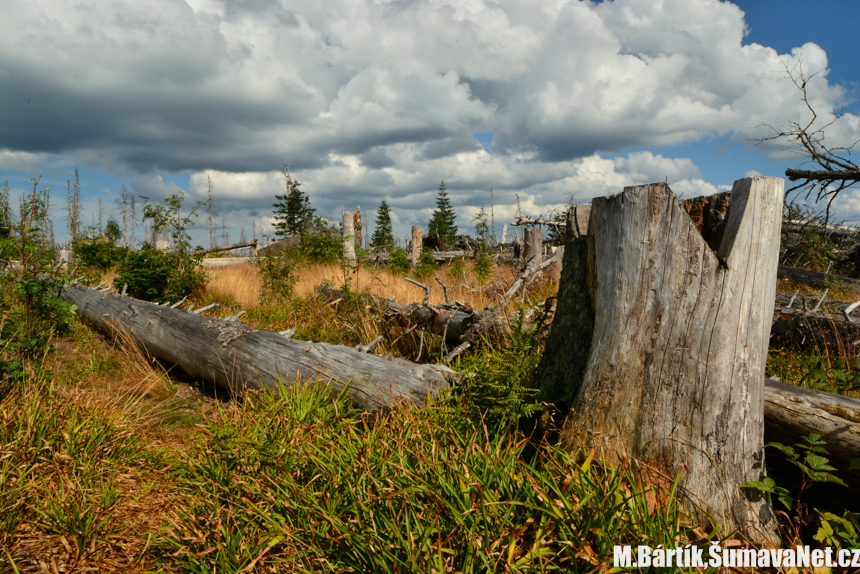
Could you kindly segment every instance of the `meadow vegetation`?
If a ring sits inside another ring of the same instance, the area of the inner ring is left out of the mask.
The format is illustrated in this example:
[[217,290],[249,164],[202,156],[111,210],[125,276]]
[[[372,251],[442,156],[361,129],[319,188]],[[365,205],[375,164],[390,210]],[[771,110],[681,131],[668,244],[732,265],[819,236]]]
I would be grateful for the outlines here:
[[[529,327],[515,320],[507,338],[485,341],[455,361],[464,381],[420,410],[406,404],[376,415],[354,411],[345,395],[332,396],[321,381],[285,381],[275,392],[231,396],[192,379],[120,339],[106,339],[79,323],[49,290],[32,290],[30,280],[52,265],[36,228],[19,225],[2,246],[30,257],[33,267],[0,275],[2,306],[0,353],[4,391],[0,407],[0,565],[12,572],[74,572],[91,570],[193,572],[590,572],[611,570],[613,545],[626,544],[672,547],[731,538],[732,533],[696,529],[679,506],[674,490],[638,484],[626,467],[609,467],[591,453],[571,453],[534,432],[536,418],[548,415],[531,388],[531,377],[542,350],[548,316]],[[424,290],[403,280],[407,272],[434,286],[430,303],[445,301],[436,278],[449,285],[451,297],[479,308],[497,303],[516,273],[512,267],[494,262],[486,251],[476,260],[417,266],[392,255],[389,267],[349,266],[328,258],[331,241],[323,237],[314,250],[208,270],[206,280],[191,285],[189,304],[220,303],[210,314],[224,316],[244,310],[248,325],[278,331],[298,326],[294,338],[355,346],[384,334],[376,353],[425,362],[439,360],[446,346],[440,337],[385,318],[366,304],[368,294],[408,303],[423,300]],[[794,349],[774,349],[767,370],[785,381],[857,396],[860,369],[852,357],[807,357]],[[789,536],[807,536],[803,541],[858,546],[858,514],[820,512],[811,535],[786,527]],[[511,312],[532,307],[556,295],[558,277],[548,273],[508,306]],[[98,281],[121,287],[127,272],[99,264],[87,271]],[[335,300],[319,295],[320,286],[336,288],[343,296]],[[52,270],[52,286],[68,282],[72,275]]]

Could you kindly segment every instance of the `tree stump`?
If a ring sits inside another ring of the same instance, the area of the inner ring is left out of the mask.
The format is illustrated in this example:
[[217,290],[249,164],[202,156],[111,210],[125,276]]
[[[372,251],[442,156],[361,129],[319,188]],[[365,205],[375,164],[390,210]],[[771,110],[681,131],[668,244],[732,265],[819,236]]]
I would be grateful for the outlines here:
[[421,226],[412,226],[412,263],[416,266],[419,264],[422,253],[423,241],[423,234]]
[[736,529],[753,542],[774,544],[779,540],[768,496],[756,491],[743,491],[741,486],[764,475],[763,427],[764,373],[773,308],[783,200],[783,180],[756,176],[735,182],[725,224],[708,244],[679,200],[664,183],[626,188],[622,194],[593,200],[587,239],[572,238],[566,250],[557,314],[536,380],[546,399],[572,402],[560,438],[571,449],[597,449],[611,464],[627,461],[644,481],[670,487],[676,477],[687,508],[703,526],[713,520],[725,535]]
[[342,214],[343,236],[343,258],[351,263],[356,260],[355,245],[355,230],[353,225],[354,221],[354,216],[353,212],[345,211]]
[[523,259],[529,267],[535,267],[539,265],[543,262],[543,253],[542,232],[540,228],[531,228],[525,230],[524,237]]

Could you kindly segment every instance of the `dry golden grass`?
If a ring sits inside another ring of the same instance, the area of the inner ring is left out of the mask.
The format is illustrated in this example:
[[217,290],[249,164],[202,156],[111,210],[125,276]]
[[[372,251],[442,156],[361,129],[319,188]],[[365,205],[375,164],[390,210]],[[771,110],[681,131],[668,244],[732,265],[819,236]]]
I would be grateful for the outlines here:
[[200,296],[204,304],[216,302],[226,305],[240,304],[245,309],[255,307],[259,304],[262,281],[259,270],[255,265],[244,263],[243,264],[227,266],[208,270],[208,280],[204,289]]
[[[422,301],[426,292],[419,287],[406,281],[404,277],[385,268],[369,268],[361,266],[356,269],[347,269],[331,264],[300,265],[296,272],[295,296],[306,298],[314,295],[318,286],[328,280],[338,289],[348,282],[353,292],[365,292],[379,297],[392,298],[401,303],[407,304]],[[465,273],[452,278],[450,266],[441,266],[433,275],[416,280],[431,287],[430,304],[445,303],[444,291],[437,279],[448,285],[450,299],[467,303],[476,308],[482,308],[496,302],[514,280],[516,272],[512,267],[496,265],[487,281],[481,281],[467,264]],[[238,304],[243,308],[248,309],[259,306],[262,281],[259,268],[251,264],[240,264],[209,270],[209,279],[199,298],[203,304],[217,302],[227,306]],[[548,283],[538,293],[544,298],[557,290],[558,277],[548,273]],[[406,275],[414,279],[415,275]]]

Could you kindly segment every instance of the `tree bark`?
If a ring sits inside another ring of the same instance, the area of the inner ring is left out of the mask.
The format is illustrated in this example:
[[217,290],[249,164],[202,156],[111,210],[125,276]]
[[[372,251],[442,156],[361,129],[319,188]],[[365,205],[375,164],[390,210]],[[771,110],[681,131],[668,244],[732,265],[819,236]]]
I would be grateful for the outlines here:
[[[670,487],[677,475],[687,508],[704,526],[712,518],[725,534],[737,528],[753,542],[774,543],[779,539],[768,497],[758,492],[743,493],[741,485],[763,477],[763,416],[764,370],[773,310],[784,184],[781,179],[756,177],[735,182],[725,222],[709,240],[718,247],[714,253],[682,203],[664,183],[628,188],[620,195],[593,200],[587,239],[576,248],[567,248],[557,314],[536,380],[544,396],[573,400],[560,439],[572,450],[595,448],[610,462],[630,461],[644,480]],[[576,278],[566,269],[569,263],[582,269]],[[569,356],[553,356],[561,350]]]
[[274,332],[254,329],[241,322],[206,317],[111,294],[102,294],[86,287],[74,287],[63,292],[62,298],[77,306],[77,311],[95,327],[112,335],[122,331],[152,355],[178,365],[191,375],[205,379],[236,392],[252,389],[274,389],[281,379],[288,386],[297,380],[305,381],[318,378],[337,392],[349,385],[349,395],[356,407],[370,411],[383,410],[404,399],[422,407],[427,397],[457,378],[455,371],[439,365],[417,365],[402,359],[386,359],[360,352],[345,346],[291,340]]

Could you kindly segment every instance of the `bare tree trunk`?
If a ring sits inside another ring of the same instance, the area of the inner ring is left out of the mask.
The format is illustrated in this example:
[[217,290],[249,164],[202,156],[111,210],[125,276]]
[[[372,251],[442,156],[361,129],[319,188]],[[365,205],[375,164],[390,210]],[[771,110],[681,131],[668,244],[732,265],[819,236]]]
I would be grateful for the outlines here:
[[546,399],[572,402],[560,439],[573,450],[595,448],[610,462],[630,461],[644,480],[669,487],[678,475],[680,491],[686,495],[687,507],[703,526],[712,518],[725,534],[737,528],[753,542],[773,544],[779,540],[769,498],[756,491],[744,493],[740,486],[764,476],[763,423],[764,370],[773,310],[783,195],[782,179],[757,177],[735,181],[727,217],[713,252],[681,202],[664,183],[628,188],[620,195],[593,200],[587,239],[573,237],[566,248],[558,311],[536,379]]
[[422,254],[423,242],[423,237],[422,228],[418,226],[412,226],[412,259],[413,265],[418,265]]
[[389,359],[360,352],[350,347],[293,340],[270,331],[254,329],[241,322],[203,316],[111,294],[103,294],[86,287],[74,287],[63,292],[61,298],[76,305],[78,312],[96,327],[112,335],[120,330],[154,356],[176,364],[193,376],[203,378],[233,391],[249,389],[275,389],[281,380],[287,387],[297,380],[306,381],[318,378],[338,392],[349,384],[349,395],[357,407],[371,411],[385,409],[404,399],[422,407],[427,397],[460,376],[443,365],[418,365],[402,359]]
[[354,262],[356,258],[355,249],[355,241],[354,216],[353,212],[345,211],[342,213],[343,235],[343,258],[350,262]]
[[540,228],[537,227],[525,229],[524,240],[523,258],[529,267],[534,267],[543,262],[543,253],[542,232]]

